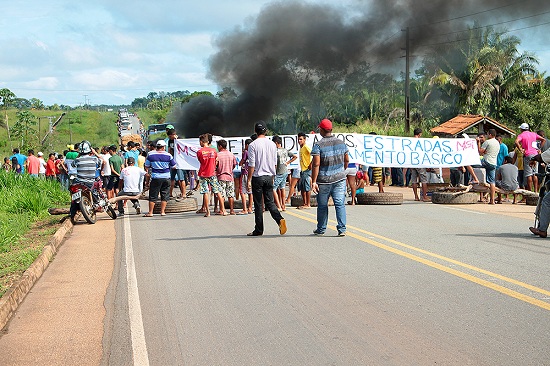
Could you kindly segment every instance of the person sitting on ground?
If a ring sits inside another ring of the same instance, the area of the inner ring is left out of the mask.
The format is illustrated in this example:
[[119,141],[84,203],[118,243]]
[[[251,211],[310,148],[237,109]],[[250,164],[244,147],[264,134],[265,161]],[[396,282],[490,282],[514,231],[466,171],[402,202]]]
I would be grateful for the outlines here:
[[[361,194],[366,193],[364,189],[366,184],[365,181],[365,173],[360,169],[359,169],[356,174],[355,178],[356,194]],[[368,180],[368,175],[367,178]]]
[[[495,186],[505,191],[516,191],[519,187],[517,179],[518,171],[517,167],[511,163],[513,159],[509,156],[505,156],[502,165],[497,169],[496,174],[496,179]],[[498,193],[496,203],[501,203],[502,201],[501,193]],[[513,195],[513,204],[517,203],[516,202],[517,195],[515,192]]]
[[[135,165],[135,161],[133,157],[128,157],[127,162],[128,165],[121,170],[120,178],[123,182],[123,189],[118,192],[117,196],[138,196],[141,192],[140,187],[140,183],[142,179],[146,174],[145,170],[140,168]],[[136,212],[139,215],[141,212],[140,204],[138,199],[130,199]],[[124,215],[124,210],[123,199],[117,202],[119,215]]]

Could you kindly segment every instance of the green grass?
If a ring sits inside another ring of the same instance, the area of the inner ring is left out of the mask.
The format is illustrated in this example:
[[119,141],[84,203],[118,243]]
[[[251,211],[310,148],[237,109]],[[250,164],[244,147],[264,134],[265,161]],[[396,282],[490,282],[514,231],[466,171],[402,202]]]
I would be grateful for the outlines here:
[[[30,147],[35,149],[35,152],[42,151],[46,154],[52,152],[57,152],[61,153],[66,149],[68,144],[72,144],[84,140],[88,140],[95,146],[100,146],[114,144],[118,144],[118,139],[116,123],[117,117],[116,112],[100,112],[92,110],[78,110],[66,112],[62,119],[51,133],[49,133],[49,119],[45,117],[54,117],[51,122],[55,122],[64,111],[36,110],[31,110],[31,112],[36,118],[37,124],[34,128],[40,133],[29,138],[29,143]],[[2,125],[0,128],[0,157],[7,157],[11,156],[12,149],[16,147],[21,149],[21,141],[14,138],[8,141],[6,128]],[[17,109],[8,109],[8,120],[11,129],[17,121],[16,113]],[[4,112],[0,110],[0,121],[4,121]],[[21,152],[26,154],[26,150]],[[44,140],[47,133],[48,137]],[[39,120],[40,126],[37,125]]]
[[11,284],[29,267],[41,252],[48,240],[58,227],[59,218],[50,216],[47,210],[51,207],[66,207],[70,201],[69,193],[62,190],[59,182],[34,178],[27,175],[21,175],[0,171],[0,296],[4,294]]

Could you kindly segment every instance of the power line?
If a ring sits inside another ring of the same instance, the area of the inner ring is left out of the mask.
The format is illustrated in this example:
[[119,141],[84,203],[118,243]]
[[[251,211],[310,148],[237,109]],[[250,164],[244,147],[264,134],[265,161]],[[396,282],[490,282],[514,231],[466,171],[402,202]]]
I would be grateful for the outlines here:
[[468,29],[439,34],[440,35],[436,35],[437,37],[442,36],[449,35],[466,32],[473,30],[476,30],[485,28],[514,22],[531,18],[550,13],[550,11],[546,11],[546,12],[541,13],[523,17],[510,20],[504,21],[497,23],[490,24],[483,26],[475,27]]
[[[523,30],[537,27],[550,24],[550,21],[544,23],[533,25],[515,29],[503,31],[502,30],[501,34],[511,33]],[[442,42],[430,44],[425,44],[422,46],[435,46],[447,44],[458,43],[468,41],[472,39],[470,38],[465,38],[467,39],[462,39]]]
[[517,2],[510,3],[506,5],[499,6],[494,8],[485,10],[470,14],[457,17],[444,20],[437,21],[435,22],[422,24],[417,26],[412,26],[409,28],[416,28],[428,26],[441,23],[448,22],[473,16],[489,12],[507,7],[518,4],[518,3],[522,3],[524,1],[515,1]]

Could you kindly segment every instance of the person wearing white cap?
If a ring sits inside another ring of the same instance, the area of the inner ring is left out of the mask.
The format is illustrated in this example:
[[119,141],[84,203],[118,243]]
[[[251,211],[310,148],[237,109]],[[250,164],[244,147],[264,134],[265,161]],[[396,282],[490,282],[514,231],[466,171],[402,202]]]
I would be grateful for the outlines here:
[[169,198],[170,180],[170,169],[174,168],[176,164],[173,158],[169,153],[165,151],[166,142],[161,139],[156,142],[156,150],[149,153],[146,159],[145,166],[146,170],[150,170],[150,177],[151,179],[149,191],[149,212],[144,215],[146,217],[152,217],[155,203],[160,193],[161,205],[160,215],[165,216],[165,210]]
[[45,177],[46,167],[46,163],[43,157],[43,152],[38,152],[37,157],[38,155],[38,159],[40,162],[39,173],[39,177],[43,178]]
[[518,128],[523,131],[516,137],[515,145],[523,154],[524,180],[527,186],[527,190],[533,190],[538,191],[538,180],[535,174],[538,169],[537,163],[530,163],[532,157],[533,157],[539,153],[538,148],[537,141],[540,141],[541,147],[546,141],[546,139],[534,132],[530,132],[530,126],[526,123],[522,123]]

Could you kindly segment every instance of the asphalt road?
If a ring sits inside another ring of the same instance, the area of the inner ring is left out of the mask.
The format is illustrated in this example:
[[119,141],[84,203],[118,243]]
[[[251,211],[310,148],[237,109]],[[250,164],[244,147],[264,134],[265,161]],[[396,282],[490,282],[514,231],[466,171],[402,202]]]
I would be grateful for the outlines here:
[[288,224],[288,233],[281,237],[273,220],[266,214],[266,231],[263,237],[246,237],[253,228],[253,215],[203,218],[193,212],[148,218],[132,215],[115,222],[117,234],[114,271],[105,301],[106,315],[103,342],[103,364],[130,364],[133,356],[134,364],[169,365],[358,365],[542,365],[550,363],[550,240],[533,238],[526,228],[532,224],[531,217],[512,213],[518,207],[507,204],[490,209],[503,211],[499,215],[473,206],[446,206],[405,201],[401,206],[348,206],[348,236],[337,238],[334,226],[322,237],[313,236],[315,210],[298,210],[290,208],[283,214]]

